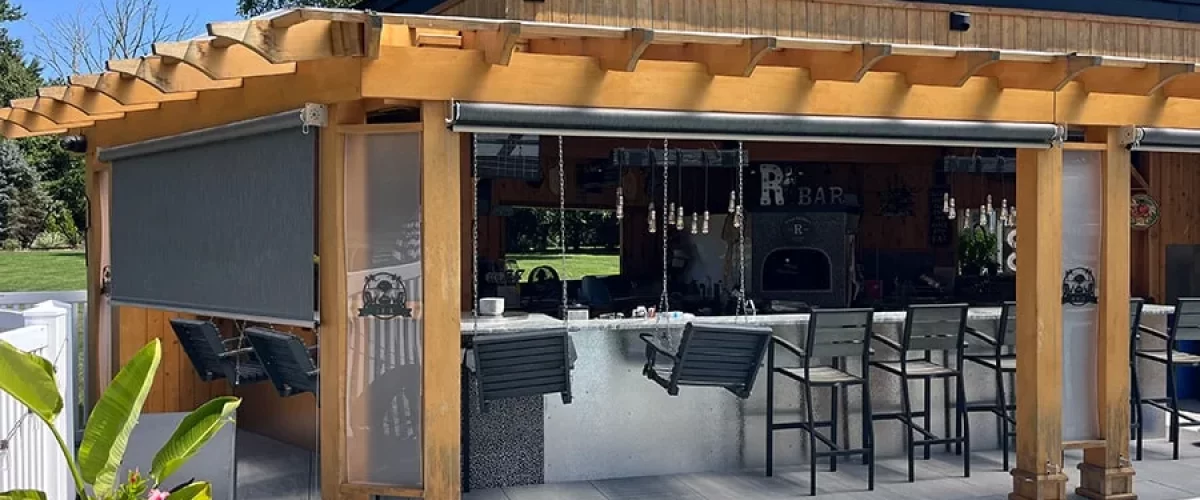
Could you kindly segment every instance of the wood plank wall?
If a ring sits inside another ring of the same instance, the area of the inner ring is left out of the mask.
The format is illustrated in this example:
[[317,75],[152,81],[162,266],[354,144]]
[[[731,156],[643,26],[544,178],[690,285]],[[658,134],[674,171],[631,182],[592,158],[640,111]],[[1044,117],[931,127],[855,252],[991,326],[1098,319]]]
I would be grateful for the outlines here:
[[116,370],[123,366],[143,347],[156,337],[162,341],[162,358],[158,372],[143,411],[149,413],[189,411],[215,397],[229,394],[229,387],[224,381],[206,382],[201,380],[180,346],[178,339],[171,329],[169,321],[173,319],[191,317],[183,314],[159,310],[122,306],[114,308],[114,337],[119,336],[116,357]]
[[1159,301],[1165,300],[1166,284],[1165,251],[1168,244],[1200,244],[1200,206],[1197,202],[1200,191],[1200,155],[1173,153],[1142,153],[1143,171],[1150,188],[1150,194],[1159,202],[1161,215],[1158,224],[1146,231],[1134,231],[1132,242],[1132,295],[1153,298]]
[[[831,39],[1068,52],[1173,60],[1194,60],[1200,57],[1200,26],[1183,23],[1079,14],[879,0],[466,0],[449,2],[434,11],[447,15],[682,30],[775,35]],[[949,11],[964,11],[973,13],[972,28],[965,32],[951,32],[948,27]]]

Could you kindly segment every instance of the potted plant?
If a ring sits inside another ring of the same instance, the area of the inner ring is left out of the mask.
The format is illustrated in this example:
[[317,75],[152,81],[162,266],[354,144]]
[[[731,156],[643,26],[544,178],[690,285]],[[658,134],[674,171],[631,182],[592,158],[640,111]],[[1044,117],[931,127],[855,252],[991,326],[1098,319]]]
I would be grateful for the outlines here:
[[[161,358],[161,343],[156,339],[136,354],[112,381],[90,414],[77,455],[67,445],[53,423],[65,406],[56,384],[53,366],[44,358],[18,350],[7,342],[0,341],[0,389],[22,403],[52,431],[65,458],[74,481],[78,500],[133,500],[138,499],[211,500],[210,485],[204,482],[191,481],[172,487],[161,484],[197,453],[233,416],[241,400],[234,397],[218,397],[201,406],[186,417],[153,459],[150,474],[145,476],[133,471],[123,484],[117,476],[133,429],[139,418]],[[30,490],[0,492],[0,500],[47,500],[43,492]]]
[[959,261],[963,276],[981,276],[986,269],[989,275],[995,275],[998,269],[998,263],[996,259],[998,240],[997,236],[983,226],[976,225],[964,230],[958,237],[958,249]]

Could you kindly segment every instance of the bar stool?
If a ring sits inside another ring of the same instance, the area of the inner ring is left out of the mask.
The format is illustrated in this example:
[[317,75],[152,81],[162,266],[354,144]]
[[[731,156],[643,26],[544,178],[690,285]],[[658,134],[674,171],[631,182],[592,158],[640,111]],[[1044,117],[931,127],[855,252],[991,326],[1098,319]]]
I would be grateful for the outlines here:
[[1008,392],[1005,388],[1005,375],[1015,375],[1017,360],[1015,351],[1016,339],[1016,302],[1005,302],[1001,308],[1001,313],[995,328],[994,337],[971,327],[966,327],[966,332],[983,343],[989,352],[985,354],[967,354],[963,358],[993,372],[996,387],[994,400],[990,401],[965,404],[967,417],[963,419],[967,429],[965,433],[970,434],[969,415],[975,412],[985,412],[994,414],[997,421],[998,438],[1002,453],[1002,466],[1004,471],[1009,471],[1009,449],[1010,439],[1015,437],[1015,419],[1011,412],[1015,411],[1015,404],[1009,403]]
[[[909,306],[900,343],[885,337],[874,335],[875,340],[895,351],[900,359],[888,361],[872,361],[872,366],[900,378],[902,410],[897,413],[875,414],[874,420],[897,420],[907,428],[906,441],[909,483],[915,481],[914,448],[924,446],[926,460],[930,455],[930,445],[945,444],[962,446],[965,477],[970,477],[970,434],[962,432],[962,425],[956,426],[955,437],[938,437],[929,430],[931,409],[930,392],[932,380],[954,378],[957,386],[956,413],[958,421],[966,421],[965,394],[962,374],[963,366],[963,338],[966,327],[968,304],[952,304],[948,305],[917,305]],[[912,412],[909,388],[909,381],[920,380],[924,382],[924,411]],[[951,367],[945,356],[940,364],[933,363],[931,355],[934,350],[955,353],[955,366]],[[918,425],[913,417],[923,417],[923,425]],[[910,359],[910,353],[924,353],[915,359]],[[923,439],[914,440],[914,432],[922,434]]]
[[[1139,331],[1159,338],[1166,341],[1165,350],[1136,349],[1136,357],[1165,365],[1166,370],[1167,394],[1165,398],[1141,398],[1139,389],[1139,405],[1149,405],[1168,413],[1171,418],[1169,428],[1169,437],[1173,444],[1173,459],[1179,459],[1179,428],[1200,426],[1200,421],[1180,414],[1178,404],[1178,388],[1175,371],[1177,367],[1189,367],[1200,366],[1200,355],[1191,354],[1178,351],[1178,341],[1200,340],[1200,298],[1179,298],[1176,306],[1174,322],[1166,334],[1139,324]],[[1137,457],[1141,457],[1143,444],[1141,424],[1144,422],[1139,417],[1139,426],[1137,438]],[[1180,423],[1181,418],[1187,421]]]
[[[815,310],[809,317],[805,347],[801,348],[778,336],[772,337],[772,348],[768,349],[766,475],[771,476],[773,472],[774,431],[798,428],[808,434],[810,463],[810,495],[816,495],[816,474],[818,457],[830,457],[831,471],[837,471],[837,457],[861,455],[868,468],[868,490],[874,490],[874,440],[869,385],[869,370],[870,342],[873,317],[873,309]],[[838,416],[839,398],[843,390],[852,386],[862,386],[862,428],[863,444],[861,448],[841,448],[838,442]],[[800,384],[803,389],[806,412],[806,419],[800,422],[774,423],[774,374],[783,375]],[[814,387],[831,389],[830,421],[817,421],[814,416],[812,391]],[[799,359],[800,366],[778,367],[775,362],[775,347],[781,347]],[[849,373],[842,362],[847,357],[861,358],[860,377]],[[832,358],[830,365],[813,365],[814,358]],[[817,440],[829,447],[829,451],[817,451]],[[828,437],[819,431],[822,427],[830,428]]]
[[[1142,416],[1141,405],[1137,403],[1141,398],[1137,367],[1137,358],[1136,354],[1140,337],[1139,332],[1140,319],[1144,305],[1144,300],[1140,298],[1130,298],[1130,343],[1129,352],[1131,397],[1130,402],[1130,413],[1131,435],[1137,439],[1142,429]],[[1136,456],[1136,460],[1141,460],[1142,456],[1139,452]]]

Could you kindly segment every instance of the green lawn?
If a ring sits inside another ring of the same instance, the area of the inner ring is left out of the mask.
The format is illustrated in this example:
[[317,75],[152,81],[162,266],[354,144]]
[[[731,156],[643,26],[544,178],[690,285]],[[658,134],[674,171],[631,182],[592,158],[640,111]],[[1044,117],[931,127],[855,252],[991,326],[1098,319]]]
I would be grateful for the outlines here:
[[567,279],[577,280],[587,275],[602,276],[615,275],[620,273],[619,255],[615,254],[574,253],[566,256],[567,261],[565,269],[560,255],[555,253],[541,253],[537,254],[509,254],[508,257],[517,260],[521,269],[526,271],[521,279],[525,280],[534,267],[545,266],[553,267],[561,276],[565,275]]
[[83,251],[40,251],[16,252],[0,251],[0,292],[23,291],[44,291],[81,290],[86,288],[86,259]]

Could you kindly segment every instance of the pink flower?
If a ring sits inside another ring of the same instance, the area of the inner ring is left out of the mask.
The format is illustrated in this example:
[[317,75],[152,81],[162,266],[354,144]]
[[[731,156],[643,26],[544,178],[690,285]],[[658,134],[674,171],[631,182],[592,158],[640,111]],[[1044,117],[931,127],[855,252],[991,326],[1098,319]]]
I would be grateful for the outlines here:
[[154,489],[149,492],[148,500],[165,500],[169,497],[170,493],[165,491],[161,491],[156,489]]

